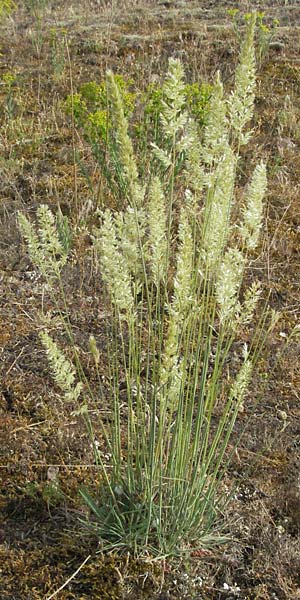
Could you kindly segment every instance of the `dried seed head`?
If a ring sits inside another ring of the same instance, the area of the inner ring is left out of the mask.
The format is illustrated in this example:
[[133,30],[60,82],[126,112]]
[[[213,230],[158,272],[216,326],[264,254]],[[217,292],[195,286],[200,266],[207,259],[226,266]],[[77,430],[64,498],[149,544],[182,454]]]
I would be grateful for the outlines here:
[[262,162],[256,166],[253,174],[252,179],[248,188],[247,195],[246,205],[243,211],[243,223],[240,229],[241,234],[247,248],[250,250],[254,249],[257,245],[262,224],[263,210],[263,201],[266,191],[267,186],[266,165]]
[[238,294],[242,280],[245,261],[244,257],[239,250],[230,248],[226,253],[220,267],[216,283],[216,299],[219,306],[219,317],[222,324],[233,316],[238,300]]
[[116,225],[110,211],[106,210],[104,214],[103,222],[99,232],[95,238],[95,242],[96,248],[100,250],[101,256],[101,269],[103,278],[107,285],[112,302],[116,305],[119,310],[125,310],[128,316],[133,313],[134,303],[131,278],[129,268],[126,260],[123,254],[120,250],[117,236]]

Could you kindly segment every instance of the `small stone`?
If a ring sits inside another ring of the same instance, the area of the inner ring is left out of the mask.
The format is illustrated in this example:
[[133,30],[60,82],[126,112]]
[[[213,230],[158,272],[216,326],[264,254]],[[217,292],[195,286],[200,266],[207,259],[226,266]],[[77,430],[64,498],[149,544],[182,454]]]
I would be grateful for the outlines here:
[[281,420],[286,421],[288,417],[286,411],[280,410],[278,408],[277,412],[278,416]]

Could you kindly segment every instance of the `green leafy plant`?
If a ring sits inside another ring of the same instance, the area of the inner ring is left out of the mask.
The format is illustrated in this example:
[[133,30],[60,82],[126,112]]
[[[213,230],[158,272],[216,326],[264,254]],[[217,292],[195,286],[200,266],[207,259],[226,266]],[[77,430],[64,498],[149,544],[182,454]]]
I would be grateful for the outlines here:
[[258,12],[257,15],[258,31],[257,42],[258,58],[259,64],[263,63],[267,56],[272,42],[277,31],[279,24],[278,19],[273,19],[270,26],[266,25],[265,20],[265,12]]
[[185,92],[188,109],[189,108],[190,112],[199,125],[202,127],[206,124],[208,113],[210,97],[213,90],[213,86],[205,82],[200,83],[194,82],[196,83],[185,85]]
[[0,18],[6,16],[8,16],[14,10],[16,6],[14,1],[12,0],[0,0]]
[[27,484],[24,491],[27,496],[34,499],[38,499],[39,498],[43,500],[47,506],[49,511],[50,506],[55,506],[64,496],[62,491],[61,491],[58,483],[54,481],[50,481],[40,482],[32,481]]
[[6,94],[5,101],[5,111],[7,116],[9,120],[13,119],[15,112],[15,85],[17,77],[15,72],[9,71],[2,75],[2,85],[4,85]]
[[239,9],[233,8],[231,9],[227,9],[227,13],[231,20],[232,26],[238,40],[242,39],[241,38],[240,29],[239,23],[240,13]]
[[[82,85],[78,93],[67,97],[65,107],[67,114],[73,114],[76,126],[83,130],[85,138],[91,146],[94,154],[111,189],[115,193],[117,188],[123,195],[124,189],[124,184],[118,167],[112,121],[110,114],[110,105],[106,89],[106,83],[89,82]],[[118,74],[115,79],[120,91],[126,117],[134,116],[132,129],[139,146],[139,165],[142,170],[146,170],[148,157],[147,148],[150,143],[160,143],[161,128],[160,123],[160,115],[166,99],[163,85],[150,85],[140,96],[139,106],[140,114],[135,116],[135,101],[139,93],[130,91],[134,81],[126,81]],[[212,86],[206,83],[185,84],[184,88],[185,102],[187,108],[200,127],[203,127],[205,123]]]
[[[279,23],[278,19],[273,19],[270,25],[266,24],[266,13],[262,11],[257,13],[257,31],[256,42],[257,58],[259,66],[263,63],[267,56],[272,42],[277,31]],[[228,9],[227,12],[231,20],[232,26],[238,40],[240,41],[241,36],[240,31],[241,14],[239,9]],[[251,18],[251,12],[243,16],[244,22]]]
[[[98,84],[93,81],[82,84],[78,93],[68,96],[65,102],[65,109],[68,114],[73,116],[76,126],[82,129],[85,139],[91,146],[94,155],[101,168],[110,189],[115,193],[120,190],[122,190],[123,184],[122,178],[118,168],[114,138],[112,132],[112,123],[109,115],[110,111],[110,107],[105,82]],[[116,81],[119,88],[126,116],[128,116],[133,112],[135,96],[130,90],[133,81],[126,81],[121,75],[117,75]]]
[[[80,362],[68,320],[66,330],[73,349],[73,359],[63,352],[46,330],[40,334],[56,385],[62,390],[65,402],[74,406],[74,413],[84,418],[92,444],[99,475],[98,489],[79,492],[91,512],[89,520],[80,521],[98,536],[102,549],[128,550],[135,554],[158,556],[177,555],[224,541],[219,520],[229,496],[222,483],[230,457],[229,444],[265,339],[277,320],[277,314],[267,310],[263,312],[257,329],[252,327],[261,292],[258,283],[242,288],[243,276],[258,243],[263,221],[263,201],[266,189],[266,165],[261,161],[255,168],[241,207],[237,207],[234,191],[240,147],[248,142],[251,136],[249,125],[253,112],[255,83],[254,41],[255,15],[248,19],[233,91],[227,98],[218,74],[210,95],[206,118],[201,130],[187,109],[183,66],[172,58],[163,87],[163,98],[159,118],[161,145],[153,143],[149,149],[154,157],[147,180],[141,180],[118,81],[110,71],[107,75],[105,97],[109,108],[114,157],[124,187],[119,211],[104,210],[99,213],[99,225],[93,232],[94,245],[109,305],[106,342],[107,364],[104,368],[95,336],[90,336],[89,347],[98,375],[98,390],[92,389]],[[32,260],[50,284],[63,290],[61,273],[67,260],[68,249],[50,210],[44,205],[37,210],[38,229],[23,215],[19,214],[19,224]],[[79,110],[88,111],[88,101],[101,103],[101,92],[93,85],[80,97]],[[103,418],[103,406],[108,402],[109,420]],[[251,339],[247,344],[240,344],[241,334]],[[96,406],[98,418],[92,418]]]
[[[108,113],[109,109],[105,82],[98,84],[93,81],[82,84],[78,93],[66,98],[65,107],[67,114],[74,114],[75,121],[77,126],[83,128],[86,137],[93,147],[98,143],[105,142],[107,138],[107,128],[111,126]],[[126,116],[130,115],[134,107],[134,94],[128,90],[133,81],[127,81],[121,76],[116,76],[116,81],[119,87],[124,105]]]

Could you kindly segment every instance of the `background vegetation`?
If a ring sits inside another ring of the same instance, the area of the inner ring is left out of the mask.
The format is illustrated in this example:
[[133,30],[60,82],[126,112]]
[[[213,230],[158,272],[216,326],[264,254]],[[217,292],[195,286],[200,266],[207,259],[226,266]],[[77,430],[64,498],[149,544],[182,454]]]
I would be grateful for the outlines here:
[[[225,486],[238,482],[238,490],[227,512],[229,531],[235,541],[225,548],[196,553],[188,573],[185,562],[153,565],[118,557],[94,555],[98,539],[83,538],[79,545],[65,529],[73,527],[79,510],[84,515],[85,507],[77,494],[78,484],[92,485],[94,479],[93,452],[86,444],[84,428],[61,400],[57,388],[52,383],[42,349],[38,343],[38,331],[50,325],[58,334],[58,340],[65,348],[66,339],[57,314],[68,309],[82,365],[93,386],[98,385],[95,364],[88,354],[89,334],[94,333],[102,362],[105,351],[105,323],[109,316],[91,247],[90,231],[96,222],[94,206],[116,206],[108,176],[99,166],[99,132],[105,150],[105,134],[103,84],[107,67],[119,74],[140,155],[149,133],[158,144],[156,122],[162,83],[169,56],[180,57],[186,67],[189,107],[205,121],[205,106],[217,68],[228,90],[232,88],[239,46],[235,22],[240,26],[240,13],[228,14],[226,2],[215,9],[207,5],[153,2],[113,4],[33,2],[6,4],[2,15],[1,82],[2,121],[1,126],[1,304],[0,340],[1,344],[2,480],[0,542],[4,565],[1,592],[3,598],[45,598],[69,578],[88,555],[92,557],[58,597],[65,598],[161,597],[236,598],[299,598],[299,346],[296,338],[280,361],[259,402],[263,373],[271,371],[281,344],[299,319],[299,168],[298,164],[299,124],[298,8],[292,2],[264,3],[265,18],[257,48],[259,64],[254,136],[241,158],[238,183],[238,196],[260,158],[268,163],[269,192],[265,235],[245,280],[260,279],[265,297],[270,293],[270,306],[282,312],[282,319],[275,330],[237,424],[237,436],[247,423],[247,433],[226,475]],[[57,215],[61,238],[71,250],[72,260],[64,274],[68,305],[57,307],[27,257],[16,226],[16,214],[19,209],[32,219],[42,203],[47,203]],[[145,96],[148,106],[144,119],[138,111]],[[66,228],[65,214],[71,218],[73,234]],[[241,11],[252,9],[256,3],[241,3]],[[79,113],[69,109],[74,101]],[[44,317],[40,317],[40,303],[44,306]],[[133,102],[137,105],[136,114],[132,114]]]

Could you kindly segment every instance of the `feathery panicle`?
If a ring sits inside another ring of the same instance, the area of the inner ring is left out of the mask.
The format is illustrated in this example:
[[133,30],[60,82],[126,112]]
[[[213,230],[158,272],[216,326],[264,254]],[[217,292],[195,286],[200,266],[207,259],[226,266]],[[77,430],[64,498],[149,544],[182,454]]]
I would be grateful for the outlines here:
[[112,302],[116,305],[119,310],[126,310],[128,316],[133,313],[134,305],[134,301],[132,291],[132,284],[128,264],[119,248],[116,227],[113,217],[110,211],[106,210],[104,214],[103,221],[100,230],[95,238],[95,248],[100,250],[101,258],[101,267],[103,279],[107,284]]
[[270,321],[269,330],[272,331],[280,319],[281,317],[281,313],[275,309],[271,309],[270,312]]
[[18,215],[18,225],[22,235],[26,241],[29,255],[31,261],[34,265],[38,267],[43,274],[44,257],[40,247],[40,241],[38,236],[36,233],[32,224],[26,217],[23,213],[19,212]]
[[174,383],[172,395],[173,399],[175,398],[174,393],[175,388],[179,391],[182,375],[182,368],[179,368],[179,341],[182,328],[192,303],[192,296],[194,249],[194,242],[191,227],[189,221],[187,208],[182,208],[178,230],[179,244],[177,252],[177,263],[176,272],[174,278],[174,295],[169,309],[170,313],[170,317],[163,359],[163,366],[161,374],[161,385],[174,379]]
[[240,229],[241,234],[247,248],[250,250],[254,249],[257,245],[262,224],[263,210],[263,201],[266,191],[267,186],[266,165],[262,162],[256,166],[249,186],[247,192],[246,206],[243,211],[243,223]]
[[148,214],[149,234],[149,243],[151,255],[150,258],[150,263],[154,284],[158,287],[161,281],[165,281],[167,268],[166,262],[167,250],[167,240],[166,203],[161,183],[158,177],[155,177],[151,183],[149,194]]
[[[201,199],[202,201],[201,194],[201,189],[198,190],[199,194],[195,191],[188,188],[186,188],[184,194],[185,207],[189,216],[190,221],[192,230],[199,232],[200,228],[202,208],[201,203],[202,205]],[[194,253],[196,258],[197,250],[197,242],[195,239],[195,244]]]
[[167,137],[172,138],[182,131],[187,121],[187,113],[183,109],[185,105],[184,80],[184,72],[183,67],[180,61],[176,59],[170,58],[168,71],[165,82],[164,81],[163,91],[165,99],[163,102],[163,108],[160,117],[163,131]]
[[174,296],[172,303],[171,310],[178,315],[178,320],[183,321],[186,316],[188,309],[191,305],[192,297],[192,278],[194,263],[194,243],[192,231],[189,221],[188,210],[185,206],[181,211],[178,231],[179,241],[179,246],[177,252],[177,266],[174,281]]
[[172,164],[171,153],[172,152],[168,152],[161,148],[156,145],[158,144],[152,143],[151,145],[153,154],[154,156],[158,161],[166,172]]
[[65,394],[65,399],[68,401],[77,400],[83,388],[81,381],[75,385],[75,379],[76,371],[74,366],[59,348],[45,330],[39,334],[42,343],[46,351],[47,356],[53,375],[54,380],[60,388]]
[[202,155],[205,163],[211,166],[223,153],[228,141],[228,120],[226,115],[227,109],[224,98],[223,85],[220,79],[220,75],[218,71],[216,78],[216,81],[211,96],[207,118],[207,123],[204,130],[204,140],[202,150]]
[[185,173],[187,185],[191,187],[196,198],[200,198],[206,178],[202,162],[203,150],[199,137],[199,132],[196,124],[191,118],[188,122],[187,129],[188,144],[186,144],[186,150]]
[[178,401],[182,378],[182,364],[179,355],[179,340],[180,330],[178,318],[177,314],[171,314],[168,329],[164,350],[162,358],[162,363],[160,375],[160,387],[159,398],[162,404],[162,409],[161,416],[164,420],[167,408],[171,413],[175,408]]
[[173,163],[174,156],[173,154],[175,149],[180,154],[184,149],[183,134],[188,118],[187,113],[184,109],[185,104],[184,81],[184,71],[181,62],[176,59],[170,58],[168,72],[163,87],[163,96],[162,107],[160,115],[161,126],[166,148],[160,148],[155,143],[151,144],[153,153],[164,169],[167,170]]
[[168,330],[164,349],[162,369],[161,374],[160,383],[162,386],[166,384],[169,378],[170,374],[176,366],[178,362],[178,350],[179,334],[178,321],[175,315],[171,314],[168,326]]
[[245,260],[240,251],[234,248],[228,249],[220,266],[218,275],[216,281],[216,299],[219,306],[219,316],[221,324],[231,318],[237,306],[238,298],[238,294],[242,280]]
[[230,219],[234,185],[235,169],[235,158],[232,149],[227,145],[224,150],[224,154],[219,160],[214,177],[214,187],[208,189],[207,197],[204,215],[203,232],[203,239],[202,241],[205,259],[210,272],[214,272],[217,266],[229,236],[230,230]]
[[112,120],[114,125],[119,161],[122,168],[127,187],[128,199],[132,206],[137,207],[142,204],[144,193],[138,181],[139,177],[132,142],[128,132],[128,123],[124,113],[123,104],[119,89],[112,72],[108,70],[106,81],[108,98],[111,104]]
[[60,255],[64,253],[64,249],[59,238],[55,219],[53,214],[46,205],[40,205],[37,210],[37,214],[39,226],[39,235],[42,249],[44,250],[45,254],[49,253],[50,254],[56,255],[56,254]]
[[62,268],[66,264],[68,251],[60,239],[55,219],[53,214],[47,205],[42,205],[37,208],[38,228],[38,235],[34,230],[33,226],[23,214],[19,213],[18,217],[18,221],[21,232],[27,243],[29,254],[32,261],[46,278],[50,280],[54,277],[58,277]]
[[229,105],[230,123],[239,145],[247,144],[251,136],[251,132],[243,133],[247,123],[252,119],[254,105],[256,77],[255,72],[255,61],[254,38],[256,19],[256,14],[253,13],[247,17],[246,31],[246,35],[243,42],[241,50],[239,63],[236,70],[235,87],[230,99],[229,100]]
[[[143,264],[141,254],[141,252],[145,253],[144,242],[146,227],[146,217],[144,209],[140,208],[138,209],[129,206],[125,211],[117,213],[114,217],[116,228],[117,236],[119,240],[119,246],[125,260],[130,273],[134,276],[136,287],[139,287],[143,272]],[[145,261],[146,256],[144,256]]]
[[182,328],[192,302],[192,278],[194,254],[194,241],[188,217],[188,210],[184,207],[181,212],[178,235],[179,235],[179,245],[177,253],[177,264],[176,273],[174,279],[174,296],[171,304],[169,308],[170,313],[170,317],[164,351],[160,381],[160,385],[165,386],[168,382],[170,385],[167,394],[168,401],[173,403],[178,396],[181,384],[182,376],[182,365],[180,364],[179,349],[179,341]]
[[230,391],[230,397],[236,400],[237,406],[241,407],[242,403],[250,381],[252,373],[253,367],[252,361],[249,359],[249,355],[246,345],[244,351],[244,362],[239,372],[238,373]]
[[173,413],[178,407],[181,390],[182,383],[184,374],[183,369],[183,360],[178,358],[178,356],[174,356],[173,360],[173,364],[171,369],[168,374],[168,383],[169,383],[166,395],[168,412],[169,425],[173,418]]
[[171,313],[169,322],[167,335],[165,341],[164,350],[162,354],[162,360],[159,383],[158,400],[160,405],[159,422],[159,430],[157,446],[158,455],[162,452],[164,443],[169,444],[169,438],[166,433],[170,428],[174,411],[177,410],[179,401],[183,375],[183,366],[179,354],[179,347],[180,325],[177,313]]
[[262,290],[260,284],[255,281],[247,291],[246,291],[243,304],[241,307],[240,313],[238,317],[238,322],[244,325],[251,323],[253,318],[256,307],[261,296]]

